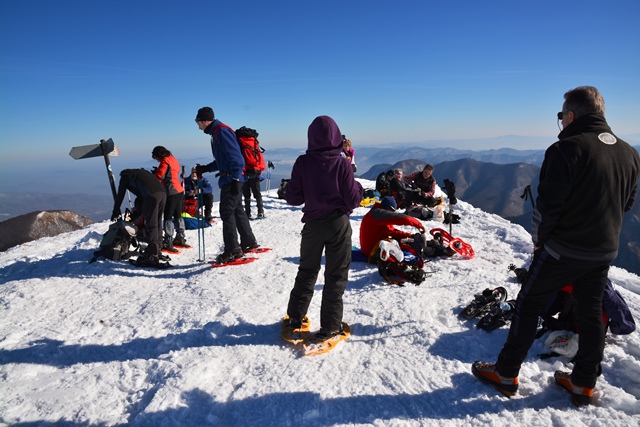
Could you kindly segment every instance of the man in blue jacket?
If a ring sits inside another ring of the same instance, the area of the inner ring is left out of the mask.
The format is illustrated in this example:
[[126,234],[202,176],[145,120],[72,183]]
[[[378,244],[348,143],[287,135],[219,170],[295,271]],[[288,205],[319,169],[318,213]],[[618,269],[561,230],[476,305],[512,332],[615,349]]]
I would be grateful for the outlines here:
[[[209,107],[204,107],[199,109],[195,120],[200,130],[211,136],[211,145],[214,161],[207,165],[196,165],[197,173],[220,171],[218,184],[220,191],[220,216],[223,223],[223,233],[224,251],[216,258],[215,263],[227,263],[241,257],[245,251],[258,247],[248,219],[242,205],[242,187],[244,183],[243,171],[245,162],[234,132],[228,125],[224,124],[215,118],[213,110]],[[238,243],[238,233],[240,237],[240,243]]]
[[349,268],[351,260],[352,231],[349,218],[354,208],[358,207],[363,196],[363,187],[355,180],[351,163],[345,162],[341,154],[343,147],[342,133],[333,119],[327,116],[319,116],[310,125],[308,131],[308,147],[306,154],[299,156],[294,164],[285,196],[287,203],[296,206],[304,204],[302,222],[304,223],[300,248],[300,264],[288,305],[287,311],[289,326],[293,329],[300,328],[306,315],[313,295],[316,281],[321,265],[323,250],[326,258],[325,276],[320,315],[320,331],[316,334],[316,338],[325,339],[342,333],[343,302],[342,297],[347,285]]
[[640,157],[635,149],[613,134],[605,119],[605,103],[596,87],[582,86],[564,93],[565,102],[557,118],[562,120],[563,129],[559,135],[559,140],[547,149],[541,170],[536,206],[532,220],[532,232],[534,254],[527,279],[520,290],[507,340],[495,364],[477,361],[472,364],[472,373],[480,380],[494,387],[509,397],[517,392],[519,370],[535,337],[539,316],[546,305],[556,293],[568,283],[573,283],[573,295],[578,309],[579,347],[572,372],[556,371],[554,376],[556,384],[568,391],[574,404],[578,406],[592,403],[594,386],[600,374],[604,348],[605,327],[602,321],[602,302],[610,264],[617,255],[623,214],[632,207],[638,190],[637,186],[640,175]]

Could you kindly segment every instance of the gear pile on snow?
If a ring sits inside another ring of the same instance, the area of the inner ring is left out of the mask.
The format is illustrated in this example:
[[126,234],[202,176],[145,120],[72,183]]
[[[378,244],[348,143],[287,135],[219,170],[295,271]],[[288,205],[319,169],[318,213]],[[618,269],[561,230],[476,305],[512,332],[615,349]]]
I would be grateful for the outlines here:
[[498,287],[493,289],[487,288],[481,293],[474,296],[474,300],[460,312],[460,317],[467,319],[478,318],[488,314],[493,305],[506,300],[507,296],[507,290],[503,287]]

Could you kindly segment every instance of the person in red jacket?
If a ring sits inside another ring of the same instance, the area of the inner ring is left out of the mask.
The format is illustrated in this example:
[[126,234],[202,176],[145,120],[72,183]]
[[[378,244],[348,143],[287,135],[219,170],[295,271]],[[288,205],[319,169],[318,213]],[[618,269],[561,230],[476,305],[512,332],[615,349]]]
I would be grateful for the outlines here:
[[[187,246],[184,221],[182,217],[182,209],[184,198],[184,188],[180,181],[180,165],[178,161],[169,150],[162,146],[156,146],[152,152],[152,158],[159,162],[159,166],[155,169],[154,174],[161,182],[165,188],[167,193],[167,200],[164,211],[164,237],[163,248],[173,252],[178,252],[173,246]],[[174,232],[176,235],[174,239]]]
[[380,202],[375,204],[367,214],[362,219],[360,230],[360,244],[361,250],[365,256],[370,257],[380,240],[382,240],[390,237],[399,242],[403,239],[414,237],[415,233],[399,230],[393,226],[411,226],[417,228],[420,234],[425,232],[424,226],[420,220],[402,213],[396,212],[397,206],[395,199],[391,196],[386,196]]

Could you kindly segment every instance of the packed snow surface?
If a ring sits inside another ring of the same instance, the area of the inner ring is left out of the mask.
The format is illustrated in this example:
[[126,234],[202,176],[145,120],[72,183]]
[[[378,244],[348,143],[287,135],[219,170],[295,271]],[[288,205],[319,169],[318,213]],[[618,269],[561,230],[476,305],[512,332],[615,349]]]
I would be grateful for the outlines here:
[[[626,336],[608,335],[595,406],[577,409],[566,393],[553,384],[553,372],[572,368],[567,358],[540,359],[538,355],[546,352],[542,338],[535,342],[521,370],[519,394],[509,400],[471,375],[471,363],[476,360],[494,362],[507,336],[507,327],[488,333],[475,328],[476,320],[462,320],[457,314],[481,290],[504,285],[513,299],[520,288],[508,265],[527,267],[532,249],[530,235],[521,227],[460,201],[454,208],[462,222],[453,226],[453,234],[474,246],[476,258],[438,258],[426,264],[427,279],[421,286],[386,285],[373,265],[352,261],[343,319],[351,325],[352,336],[328,354],[306,357],[279,338],[280,326],[298,267],[302,212],[300,207],[290,207],[272,191],[265,195],[266,219],[250,222],[261,245],[273,248],[251,264],[214,269],[199,260],[197,231],[187,231],[187,238],[194,247],[172,257],[173,268],[162,270],[137,268],[126,262],[102,261],[88,264],[110,222],[95,223],[83,229],[33,241],[0,254],[0,425],[288,426],[427,426],[480,425],[505,426],[639,426],[640,418],[640,337],[637,331]],[[609,275],[636,317],[640,319],[640,277],[613,266]],[[204,249],[208,262],[223,250],[220,220],[205,230]],[[324,278],[321,270],[309,314],[313,329],[319,327],[319,308]],[[359,247],[359,225],[368,208],[360,207],[351,215],[353,247]],[[425,229],[450,226],[433,221],[424,221]],[[372,181],[361,181],[366,189],[375,186]]]

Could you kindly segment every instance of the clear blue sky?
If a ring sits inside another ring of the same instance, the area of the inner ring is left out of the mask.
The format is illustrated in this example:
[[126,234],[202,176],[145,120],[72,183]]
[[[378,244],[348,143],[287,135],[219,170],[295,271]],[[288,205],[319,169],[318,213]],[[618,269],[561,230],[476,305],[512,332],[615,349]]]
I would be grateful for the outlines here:
[[208,138],[197,129],[194,120],[198,107],[211,106],[219,119],[235,128],[245,125],[258,129],[265,147],[306,147],[306,129],[316,115],[330,114],[357,147],[382,143],[479,138],[507,135],[541,136],[550,144],[558,133],[555,117],[567,89],[587,84],[599,87],[607,103],[607,118],[618,135],[640,135],[640,0],[559,2],[555,1],[330,1],[200,1],[0,0],[0,169],[42,160],[73,168],[68,152],[72,146],[96,143],[102,138],[113,138],[124,156],[143,155],[147,161],[154,145],[164,145],[179,156],[209,155]]

